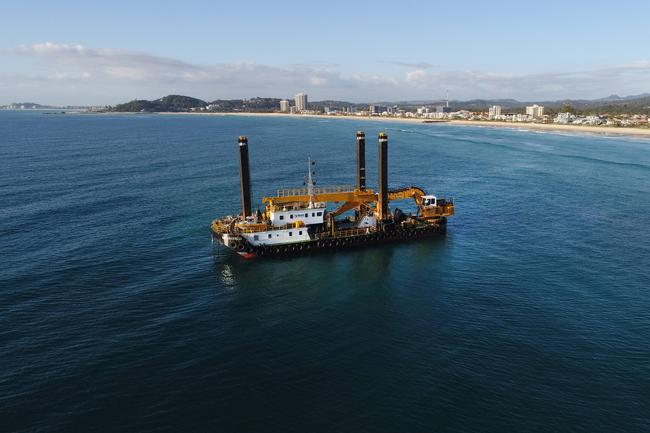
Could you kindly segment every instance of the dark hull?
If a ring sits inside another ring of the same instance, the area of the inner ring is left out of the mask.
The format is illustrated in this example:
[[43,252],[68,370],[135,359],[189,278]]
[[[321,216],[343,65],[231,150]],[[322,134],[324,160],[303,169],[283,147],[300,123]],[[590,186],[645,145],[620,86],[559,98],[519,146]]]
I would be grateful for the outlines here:
[[438,236],[446,233],[446,224],[431,225],[414,228],[404,229],[401,228],[383,232],[379,232],[353,236],[328,238],[293,244],[270,246],[255,246],[248,244],[244,245],[242,250],[237,250],[236,252],[246,258],[261,257],[272,257],[293,256],[317,252],[324,252],[360,248],[387,243],[406,242],[413,240]]

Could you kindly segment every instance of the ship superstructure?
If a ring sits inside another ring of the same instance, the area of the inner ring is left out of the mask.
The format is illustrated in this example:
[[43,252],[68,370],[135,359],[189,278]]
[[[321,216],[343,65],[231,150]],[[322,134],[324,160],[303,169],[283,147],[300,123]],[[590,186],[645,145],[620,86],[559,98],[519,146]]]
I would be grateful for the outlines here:
[[[211,225],[212,239],[246,257],[298,254],[312,251],[356,247],[382,242],[401,241],[445,233],[447,217],[454,215],[453,200],[426,194],[424,190],[415,186],[388,190],[388,137],[386,133],[379,134],[378,145],[378,193],[366,187],[365,146],[365,134],[359,130],[356,135],[357,159],[357,186],[316,187],[314,181],[314,162],[308,159],[308,170],[304,188],[278,190],[276,195],[263,197],[264,211],[252,212],[250,172],[247,137],[241,135],[238,141],[242,210],[241,214],[228,216],[214,220]],[[409,199],[414,200],[418,211],[414,214],[407,214],[396,208],[391,212],[388,205],[392,202]],[[343,218],[344,213],[353,214]]]

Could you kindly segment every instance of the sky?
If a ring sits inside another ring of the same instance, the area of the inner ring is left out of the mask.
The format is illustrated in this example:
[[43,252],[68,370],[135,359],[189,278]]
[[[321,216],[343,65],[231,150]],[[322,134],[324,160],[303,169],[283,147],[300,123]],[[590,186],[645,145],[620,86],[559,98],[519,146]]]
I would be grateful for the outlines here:
[[541,2],[453,1],[444,2],[399,0],[387,1],[197,1],[35,1],[7,1],[0,9],[0,105],[12,102],[32,102],[63,105],[106,105],[137,99],[155,99],[168,94],[182,94],[207,100],[257,97],[290,97],[299,92],[308,92],[310,100],[331,99],[364,102],[442,99],[448,94],[450,99],[505,98],[533,101],[572,98],[598,98],[613,94],[628,95],[650,92],[650,1],[545,1]]

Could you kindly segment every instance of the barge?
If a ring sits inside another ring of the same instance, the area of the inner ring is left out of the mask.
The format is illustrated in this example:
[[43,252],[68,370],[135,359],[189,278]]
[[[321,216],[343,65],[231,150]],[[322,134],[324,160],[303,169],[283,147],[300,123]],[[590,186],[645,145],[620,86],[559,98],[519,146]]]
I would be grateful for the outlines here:
[[[366,187],[365,144],[365,133],[359,130],[356,134],[357,162],[356,186],[316,187],[314,181],[314,162],[308,159],[308,173],[305,179],[305,188],[279,190],[276,195],[263,197],[264,211],[252,212],[250,169],[247,137],[239,136],[238,143],[242,212],[238,215],[231,215],[213,220],[210,227],[213,240],[246,258],[294,255],[317,251],[356,248],[382,243],[404,241],[441,235],[446,232],[447,218],[454,215],[454,200],[428,194],[421,187],[413,186],[388,190],[388,135],[380,132],[378,139],[378,188],[376,192]],[[416,214],[407,214],[396,207],[392,212],[388,205],[401,200],[413,200],[417,208]]]

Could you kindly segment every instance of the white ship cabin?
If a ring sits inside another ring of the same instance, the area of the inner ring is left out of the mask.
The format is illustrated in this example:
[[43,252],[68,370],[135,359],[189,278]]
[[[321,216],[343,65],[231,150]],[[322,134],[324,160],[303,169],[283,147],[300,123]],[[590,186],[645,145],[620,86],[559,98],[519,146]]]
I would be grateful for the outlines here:
[[297,243],[310,241],[310,237],[306,227],[294,227],[286,229],[272,230],[253,233],[247,233],[240,235],[243,237],[252,245],[256,246],[263,245],[276,245]]
[[324,223],[324,217],[326,209],[325,203],[315,203],[310,207],[305,207],[289,206],[278,209],[271,210],[270,215],[271,224],[276,227],[282,226],[300,221],[305,225],[320,224]]

